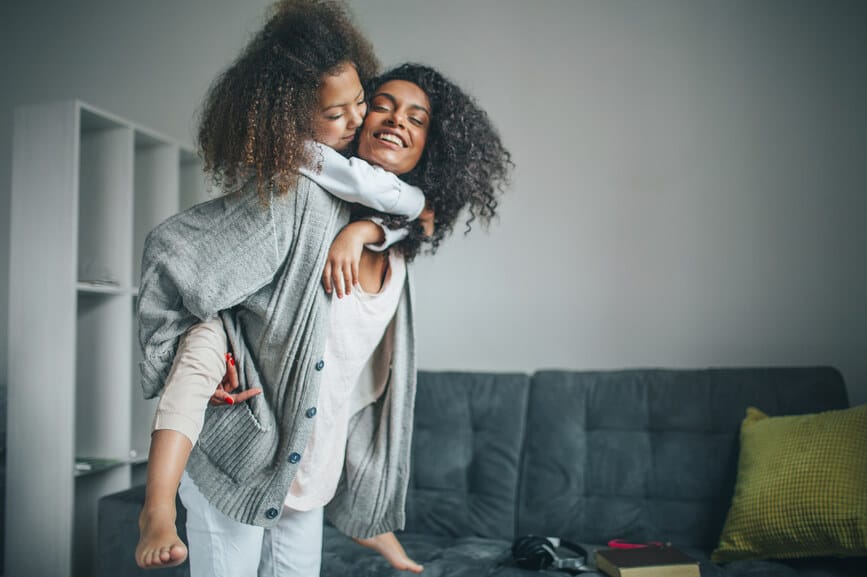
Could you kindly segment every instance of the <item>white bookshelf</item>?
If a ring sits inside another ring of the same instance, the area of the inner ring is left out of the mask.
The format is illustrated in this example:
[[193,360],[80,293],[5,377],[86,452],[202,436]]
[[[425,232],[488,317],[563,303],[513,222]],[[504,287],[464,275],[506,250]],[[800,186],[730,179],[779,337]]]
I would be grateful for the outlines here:
[[77,100],[16,108],[14,123],[10,247],[9,356],[5,575],[37,577],[87,577],[97,574],[96,541],[97,499],[144,480],[154,402],[143,400],[138,375],[139,348],[134,310],[142,247],[147,232],[168,216],[207,197],[200,163],[193,151],[171,139]]

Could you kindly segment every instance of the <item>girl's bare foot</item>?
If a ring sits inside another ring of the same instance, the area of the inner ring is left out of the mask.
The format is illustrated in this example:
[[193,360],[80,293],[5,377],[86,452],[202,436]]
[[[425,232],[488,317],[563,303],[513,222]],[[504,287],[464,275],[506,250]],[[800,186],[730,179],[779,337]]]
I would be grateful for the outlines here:
[[355,541],[363,546],[370,548],[376,551],[380,554],[396,569],[409,571],[415,573],[421,573],[423,570],[423,566],[418,564],[409,558],[393,532],[389,532],[366,539],[354,538]]
[[136,548],[135,557],[137,565],[142,568],[147,569],[176,566],[184,562],[187,557],[187,548],[178,536],[175,524],[175,511],[173,507],[170,509],[142,510],[139,518],[140,538]]

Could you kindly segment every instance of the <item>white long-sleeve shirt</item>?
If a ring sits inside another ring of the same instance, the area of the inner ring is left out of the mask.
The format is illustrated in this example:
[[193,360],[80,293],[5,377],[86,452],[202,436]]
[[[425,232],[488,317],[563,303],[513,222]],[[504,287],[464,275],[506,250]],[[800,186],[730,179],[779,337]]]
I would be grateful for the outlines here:
[[300,172],[315,182],[331,194],[344,201],[361,204],[381,212],[416,219],[424,209],[425,199],[423,190],[404,182],[394,174],[356,157],[345,157],[333,149],[320,143],[311,143],[321,161],[321,171],[314,168],[301,168]]

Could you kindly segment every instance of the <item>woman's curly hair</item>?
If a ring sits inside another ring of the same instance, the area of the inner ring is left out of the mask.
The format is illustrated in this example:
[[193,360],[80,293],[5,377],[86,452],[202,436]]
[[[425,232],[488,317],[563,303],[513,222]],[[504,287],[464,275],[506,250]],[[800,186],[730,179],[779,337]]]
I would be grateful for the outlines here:
[[318,93],[324,75],[340,73],[346,62],[353,64],[363,82],[378,73],[378,63],[371,45],[355,27],[344,4],[335,0],[281,0],[272,7],[270,17],[262,30],[257,33],[234,63],[218,77],[209,89],[201,113],[198,140],[206,171],[214,182],[225,190],[234,190],[252,177],[263,199],[271,190],[282,195],[296,184],[299,167],[314,164],[313,151],[303,143],[314,137],[314,121],[319,102]]
[[[431,107],[431,116],[425,149],[417,166],[410,172],[400,176],[403,180],[422,189],[428,204],[435,214],[435,231],[432,237],[425,237],[418,221],[410,223],[408,236],[397,246],[408,260],[412,260],[426,245],[427,252],[434,253],[446,235],[451,232],[462,210],[467,209],[467,233],[478,218],[486,226],[495,215],[498,204],[497,198],[508,184],[510,172],[514,165],[487,113],[477,105],[473,98],[433,68],[419,64],[407,63],[386,72],[369,83],[368,95],[373,96],[377,87],[393,80],[403,80],[416,84],[427,94]],[[405,225],[405,220],[397,217],[385,217],[386,224],[393,227]]]

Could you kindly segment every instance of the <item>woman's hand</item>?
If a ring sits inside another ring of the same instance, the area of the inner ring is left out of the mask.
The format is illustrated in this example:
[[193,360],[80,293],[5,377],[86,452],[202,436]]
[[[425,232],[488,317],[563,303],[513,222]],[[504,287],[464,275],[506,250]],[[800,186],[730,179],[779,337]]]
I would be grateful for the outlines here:
[[346,225],[337,236],[333,242],[329,251],[322,279],[326,293],[332,294],[332,290],[336,291],[338,298],[342,298],[345,294],[351,294],[351,287],[357,285],[359,281],[359,264],[365,244],[382,242],[384,235],[379,225],[367,220],[359,220]]
[[239,387],[234,358],[231,353],[226,353],[226,360],[227,370],[208,403],[215,406],[224,405],[233,405],[237,403],[243,402],[252,397],[262,393],[262,389],[258,387],[252,388],[236,394],[231,393]]

